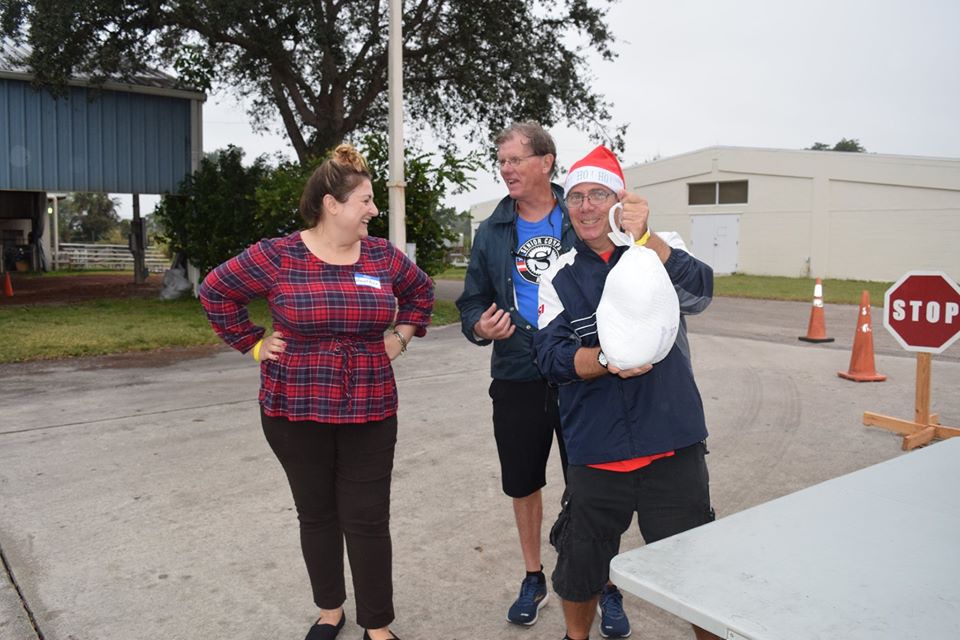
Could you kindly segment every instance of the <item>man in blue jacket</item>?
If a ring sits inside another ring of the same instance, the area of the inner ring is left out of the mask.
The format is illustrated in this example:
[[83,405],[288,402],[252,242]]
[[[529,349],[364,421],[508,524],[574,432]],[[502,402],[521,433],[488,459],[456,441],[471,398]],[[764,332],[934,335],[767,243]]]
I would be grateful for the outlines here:
[[[559,386],[560,413],[569,464],[563,507],[550,536],[559,556],[552,578],[554,590],[562,599],[568,640],[588,639],[596,608],[608,586],[609,561],[619,552],[620,539],[636,512],[641,533],[648,544],[713,520],[710,502],[704,440],[707,436],[702,403],[693,375],[683,315],[702,311],[712,299],[713,270],[689,254],[676,234],[651,234],[648,226],[649,208],[644,198],[625,192],[623,173],[614,154],[602,146],[572,166],[565,185],[565,199],[577,237],[574,249],[566,253],[541,277],[539,330],[534,339],[537,362],[546,379]],[[628,248],[615,246],[609,237],[608,209],[619,200],[623,203],[622,227],[659,256],[680,301],[681,318],[677,340],[667,356],[656,364],[622,371],[607,362],[597,335],[596,312],[607,275]],[[603,619],[600,630],[603,637],[625,637],[630,628],[607,628]],[[698,637],[714,637],[702,630],[695,628]]]
[[508,191],[489,218],[480,224],[473,245],[462,294],[457,301],[465,337],[479,346],[493,344],[491,367],[494,435],[500,460],[503,492],[511,497],[526,573],[518,597],[509,610],[506,618],[515,624],[533,625],[548,596],[541,561],[541,531],[543,515],[541,489],[546,483],[545,470],[555,432],[560,446],[561,464],[566,467],[555,391],[548,386],[533,361],[532,340],[537,329],[539,276],[575,241],[562,196],[562,188],[550,182],[556,173],[556,147],[550,135],[537,123],[528,122],[512,124],[495,138],[500,172]]

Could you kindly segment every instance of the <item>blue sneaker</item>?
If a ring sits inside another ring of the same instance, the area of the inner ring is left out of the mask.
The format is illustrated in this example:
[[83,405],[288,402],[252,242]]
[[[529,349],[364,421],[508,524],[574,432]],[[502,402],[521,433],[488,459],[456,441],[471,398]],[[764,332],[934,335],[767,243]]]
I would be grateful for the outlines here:
[[605,638],[628,638],[631,634],[631,629],[629,621],[623,609],[622,595],[614,585],[607,585],[600,596],[598,604],[598,612],[600,616],[600,623],[599,628],[601,636]]
[[516,624],[530,626],[537,622],[539,611],[548,601],[548,594],[545,580],[541,580],[538,576],[528,576],[522,582],[519,595],[517,599],[510,608],[507,615],[507,621]]

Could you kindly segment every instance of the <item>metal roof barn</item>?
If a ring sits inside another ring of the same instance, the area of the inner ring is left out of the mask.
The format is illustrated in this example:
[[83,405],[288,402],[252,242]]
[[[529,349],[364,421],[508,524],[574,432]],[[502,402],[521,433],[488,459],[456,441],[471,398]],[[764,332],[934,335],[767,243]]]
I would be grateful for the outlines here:
[[74,78],[62,96],[54,97],[48,90],[32,86],[33,77],[23,62],[29,51],[5,41],[0,44],[0,190],[71,191],[126,193],[174,193],[180,181],[198,165],[201,154],[201,106],[206,97],[204,93],[176,88],[176,79],[157,71],[138,76],[135,84],[108,81],[96,87],[86,78]]
[[[152,69],[131,78],[118,79],[75,76],[57,96],[46,88],[36,86],[27,62],[31,50],[6,39],[0,39],[0,272],[8,269],[43,270],[58,264],[59,246],[57,231],[58,201],[68,192],[133,193],[133,219],[131,225],[130,250],[134,257],[135,283],[146,278],[144,262],[146,237],[139,211],[139,194],[175,194],[181,181],[198,168],[202,154],[202,105],[206,98],[205,93],[180,87],[176,78]],[[52,220],[46,221],[49,200]]]

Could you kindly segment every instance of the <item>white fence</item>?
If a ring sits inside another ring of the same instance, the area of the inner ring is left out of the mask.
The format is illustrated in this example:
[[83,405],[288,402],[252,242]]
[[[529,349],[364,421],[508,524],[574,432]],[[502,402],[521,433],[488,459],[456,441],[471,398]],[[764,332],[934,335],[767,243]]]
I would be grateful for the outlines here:
[[[127,245],[64,243],[60,243],[57,264],[57,269],[100,269],[133,270],[134,266],[133,256]],[[156,247],[147,247],[145,257],[146,267],[150,272],[159,273],[166,271],[170,265],[170,259],[163,254],[162,250]]]

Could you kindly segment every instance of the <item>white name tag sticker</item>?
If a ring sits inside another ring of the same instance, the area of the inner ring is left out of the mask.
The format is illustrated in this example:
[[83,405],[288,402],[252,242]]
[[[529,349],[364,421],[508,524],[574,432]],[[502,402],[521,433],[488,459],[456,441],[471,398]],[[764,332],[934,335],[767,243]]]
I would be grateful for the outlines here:
[[355,284],[358,286],[370,287],[372,288],[381,289],[381,283],[377,277],[358,273],[355,273]]

